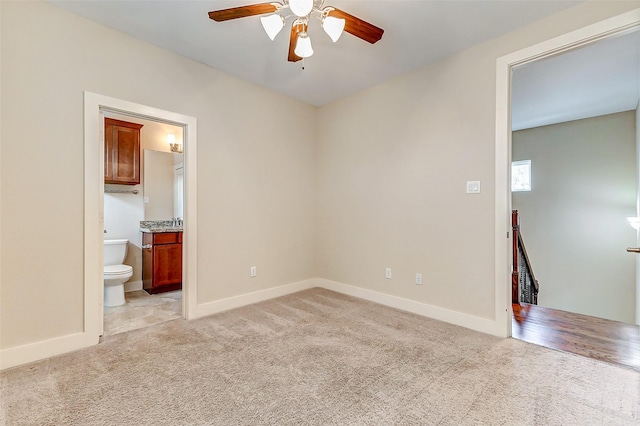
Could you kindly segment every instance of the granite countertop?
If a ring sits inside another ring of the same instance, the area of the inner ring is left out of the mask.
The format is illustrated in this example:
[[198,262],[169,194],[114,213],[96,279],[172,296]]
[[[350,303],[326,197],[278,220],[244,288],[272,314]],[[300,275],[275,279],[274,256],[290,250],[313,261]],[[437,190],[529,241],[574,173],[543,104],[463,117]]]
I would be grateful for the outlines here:
[[162,233],[179,232],[183,232],[183,227],[166,227],[146,228],[142,228],[141,226],[140,231],[146,233]]
[[140,221],[140,231],[146,233],[160,233],[179,232],[183,232],[183,226],[181,225],[176,226],[172,220],[163,220],[161,221]]

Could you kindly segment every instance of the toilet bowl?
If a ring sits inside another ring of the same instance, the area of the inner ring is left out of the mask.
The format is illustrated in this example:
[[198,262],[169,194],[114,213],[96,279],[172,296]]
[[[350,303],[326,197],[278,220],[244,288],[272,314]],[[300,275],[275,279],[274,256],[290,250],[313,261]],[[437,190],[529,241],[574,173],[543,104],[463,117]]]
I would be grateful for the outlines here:
[[126,302],[124,294],[124,283],[128,281],[133,275],[133,269],[131,266],[122,264],[126,256],[128,239],[120,239],[118,240],[104,240],[104,269],[103,273],[104,287],[104,305],[109,307],[122,305]]

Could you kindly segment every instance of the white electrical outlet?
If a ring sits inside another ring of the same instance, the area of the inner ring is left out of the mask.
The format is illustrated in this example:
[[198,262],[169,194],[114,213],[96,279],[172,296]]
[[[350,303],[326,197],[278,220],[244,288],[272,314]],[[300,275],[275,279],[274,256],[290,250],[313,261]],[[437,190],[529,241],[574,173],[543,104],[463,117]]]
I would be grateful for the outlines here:
[[385,278],[387,279],[391,279],[392,277],[392,272],[391,268],[386,268],[385,271]]
[[256,266],[251,266],[250,269],[250,276],[252,277],[256,277],[257,273],[257,270]]
[[416,284],[418,285],[422,285],[423,281],[422,283],[422,274],[420,273],[416,273]]

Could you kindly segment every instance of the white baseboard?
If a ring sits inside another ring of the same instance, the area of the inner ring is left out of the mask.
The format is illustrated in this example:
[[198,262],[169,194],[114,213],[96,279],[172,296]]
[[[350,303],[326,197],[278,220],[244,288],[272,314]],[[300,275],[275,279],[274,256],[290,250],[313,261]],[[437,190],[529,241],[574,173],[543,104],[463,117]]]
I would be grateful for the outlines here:
[[[306,280],[198,305],[196,309],[196,318],[202,317],[286,295],[316,287],[323,288],[431,318],[461,326],[474,330],[502,337],[504,327],[500,327],[494,320],[478,317],[367,289],[320,278],[314,278]],[[0,371],[9,368],[91,346],[98,343],[98,337],[82,332],[6,349],[0,351]]]
[[502,337],[504,327],[499,327],[495,320],[478,317],[463,313],[395,296],[342,283],[324,279],[315,279],[316,286],[348,295],[360,298],[377,303],[413,313],[434,319],[468,328],[477,331]]
[[124,285],[124,291],[127,292],[135,291],[144,289],[143,288],[143,281],[141,280],[137,280],[139,281],[127,282]]
[[319,287],[356,297],[430,318],[457,325],[477,331],[503,337],[503,327],[499,327],[495,320],[475,316],[403,298],[321,278],[314,278],[295,283],[246,294],[198,305],[196,313],[198,318],[252,304],[315,287]]
[[98,336],[90,336],[85,332],[81,332],[68,335],[2,350],[0,350],[0,370],[2,370],[40,360],[80,349],[94,345],[98,343]]
[[236,296],[215,301],[198,305],[196,309],[196,318],[202,317],[233,309],[297,292],[315,287],[319,287],[317,279],[310,279],[277,287]]

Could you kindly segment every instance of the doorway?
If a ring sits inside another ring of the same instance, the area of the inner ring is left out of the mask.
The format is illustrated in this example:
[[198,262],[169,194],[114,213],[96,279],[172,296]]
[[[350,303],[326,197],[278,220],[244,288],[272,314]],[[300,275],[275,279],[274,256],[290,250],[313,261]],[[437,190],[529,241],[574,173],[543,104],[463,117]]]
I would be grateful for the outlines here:
[[[636,112],[640,90],[640,30],[629,33],[611,37],[550,57],[527,63],[514,69],[512,77],[512,206],[520,218],[521,241],[532,272],[540,286],[537,304],[544,307],[627,323],[635,324],[636,309],[634,296],[636,287],[635,257],[624,249],[636,245],[636,232],[625,218],[637,216],[637,149]],[[526,187],[517,183],[517,171],[528,167]]]
[[121,263],[133,268],[132,276],[124,283],[124,303],[104,307],[103,335],[108,336],[143,328],[182,317],[181,263],[182,255],[181,244],[174,244],[172,250],[177,254],[169,258],[163,258],[163,267],[174,271],[177,283],[168,288],[160,288],[151,295],[148,290],[148,285],[153,283],[152,249],[145,248],[142,228],[149,228],[148,223],[157,223],[160,228],[168,229],[165,224],[172,220],[176,222],[183,218],[183,181],[174,179],[176,168],[183,170],[184,156],[183,151],[183,127],[123,114],[115,114],[106,110],[105,118],[139,126],[139,183],[125,185],[105,184],[104,207],[104,240],[125,240],[126,254]]
[[85,92],[84,114],[85,150],[85,214],[84,275],[85,291],[84,304],[85,332],[90,336],[100,337],[104,333],[103,280],[104,191],[104,114],[119,114],[171,125],[179,127],[184,131],[184,222],[182,262],[183,266],[182,287],[183,291],[182,304],[182,318],[189,319],[195,318],[197,282],[196,266],[197,252],[197,195],[196,162],[197,143],[196,118],[89,92]]
[[495,225],[496,280],[495,284],[496,306],[496,320],[507,336],[511,336],[513,310],[511,304],[511,282],[510,278],[511,264],[511,215],[512,205],[511,200],[510,175],[512,151],[511,107],[512,72],[515,67],[541,59],[546,58],[611,37],[625,34],[638,29],[640,25],[640,8],[617,16],[499,58],[497,63],[496,130],[496,158],[495,181],[496,186]]

